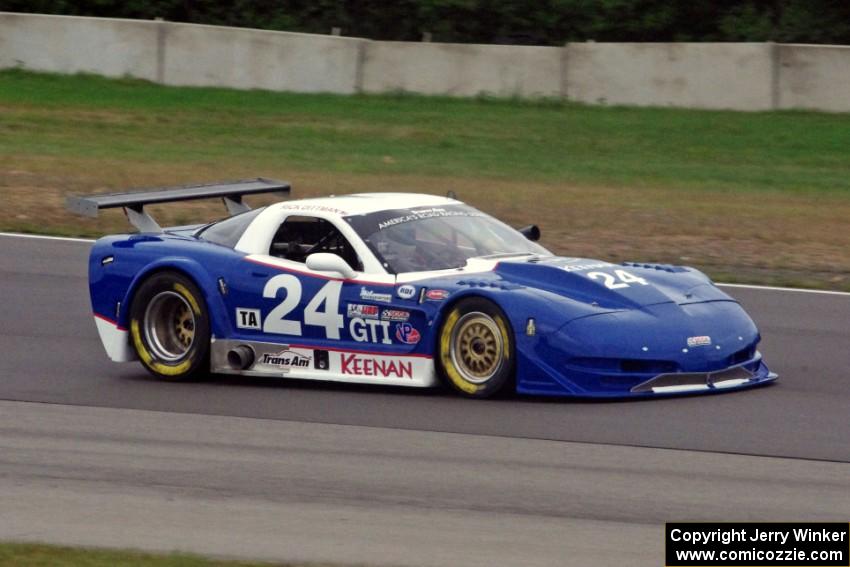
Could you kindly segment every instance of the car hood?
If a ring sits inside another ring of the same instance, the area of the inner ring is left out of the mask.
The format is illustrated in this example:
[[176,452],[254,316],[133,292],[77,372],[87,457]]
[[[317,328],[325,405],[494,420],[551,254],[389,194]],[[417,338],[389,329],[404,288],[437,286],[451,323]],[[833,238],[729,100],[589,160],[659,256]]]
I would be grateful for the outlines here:
[[494,270],[502,279],[515,284],[548,292],[604,310],[635,309],[663,303],[675,303],[681,305],[711,301],[735,301],[713,285],[710,279],[701,272],[692,268],[671,265],[630,263],[616,264],[591,259],[555,257],[533,257],[528,259],[512,259],[500,261]]

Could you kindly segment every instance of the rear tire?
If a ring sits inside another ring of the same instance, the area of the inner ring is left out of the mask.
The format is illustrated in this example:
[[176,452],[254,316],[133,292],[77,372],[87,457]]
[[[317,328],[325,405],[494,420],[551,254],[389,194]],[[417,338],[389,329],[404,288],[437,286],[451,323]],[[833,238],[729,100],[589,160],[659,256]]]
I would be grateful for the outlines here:
[[477,398],[487,398],[503,391],[508,384],[513,384],[515,367],[513,334],[507,318],[499,307],[490,301],[479,297],[463,299],[449,310],[440,330],[437,348],[438,370],[446,382],[463,396]]
[[174,381],[193,379],[208,373],[209,363],[210,325],[206,303],[200,290],[187,276],[174,272],[161,272],[153,275],[141,284],[134,297],[130,312],[130,333],[133,346],[143,366],[157,378]]

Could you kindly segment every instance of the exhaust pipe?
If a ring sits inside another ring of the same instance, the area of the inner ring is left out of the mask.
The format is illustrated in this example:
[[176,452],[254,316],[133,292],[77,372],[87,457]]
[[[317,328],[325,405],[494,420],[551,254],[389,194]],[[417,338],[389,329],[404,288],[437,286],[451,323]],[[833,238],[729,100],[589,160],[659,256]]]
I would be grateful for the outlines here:
[[227,360],[230,367],[234,370],[244,370],[250,367],[254,363],[255,357],[253,349],[246,345],[240,345],[231,350],[227,354]]

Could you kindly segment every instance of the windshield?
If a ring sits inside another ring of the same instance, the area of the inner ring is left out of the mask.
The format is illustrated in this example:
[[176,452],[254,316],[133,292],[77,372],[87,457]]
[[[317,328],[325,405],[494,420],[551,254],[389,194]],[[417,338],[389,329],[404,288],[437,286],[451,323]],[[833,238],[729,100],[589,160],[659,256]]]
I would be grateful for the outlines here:
[[471,207],[463,205],[382,211],[365,215],[344,218],[367,244],[390,273],[400,273],[451,269],[464,266],[469,258],[522,255],[551,255],[549,251],[526,238],[520,233],[501,222]]

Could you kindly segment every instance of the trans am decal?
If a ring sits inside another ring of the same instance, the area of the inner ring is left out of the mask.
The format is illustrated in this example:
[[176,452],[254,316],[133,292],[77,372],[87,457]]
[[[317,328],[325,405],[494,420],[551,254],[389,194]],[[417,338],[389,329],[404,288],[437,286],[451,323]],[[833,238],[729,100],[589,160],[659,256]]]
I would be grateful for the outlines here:
[[277,353],[268,353],[264,354],[260,361],[263,364],[272,366],[288,371],[293,368],[308,368],[311,364],[312,356],[305,354],[310,351],[298,351],[285,348]]

